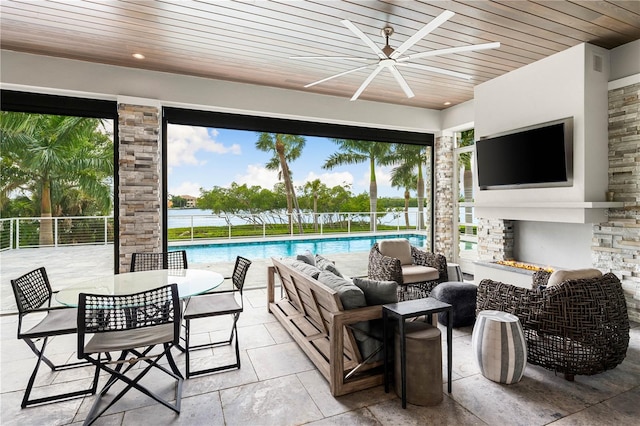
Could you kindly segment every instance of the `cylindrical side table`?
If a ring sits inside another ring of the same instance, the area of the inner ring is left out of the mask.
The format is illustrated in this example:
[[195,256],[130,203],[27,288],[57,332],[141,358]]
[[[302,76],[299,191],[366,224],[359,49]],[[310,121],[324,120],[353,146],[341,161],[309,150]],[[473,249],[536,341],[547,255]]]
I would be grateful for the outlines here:
[[[431,406],[441,403],[443,399],[442,380],[442,347],[440,330],[436,327],[420,321],[405,323],[406,382],[406,401],[414,405]],[[395,384],[396,394],[401,397],[400,335],[396,332],[395,337]]]
[[527,350],[522,327],[518,318],[514,315],[505,312],[489,310],[484,310],[478,314],[472,335],[472,346],[477,362],[482,374],[487,378],[498,383],[511,384],[519,382],[524,374],[527,358]]

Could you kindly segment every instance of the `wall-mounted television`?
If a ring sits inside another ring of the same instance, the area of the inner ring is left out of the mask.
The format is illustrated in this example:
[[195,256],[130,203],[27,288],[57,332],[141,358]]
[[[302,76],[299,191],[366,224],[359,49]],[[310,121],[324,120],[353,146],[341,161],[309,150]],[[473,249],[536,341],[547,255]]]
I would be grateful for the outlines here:
[[476,150],[477,177],[480,190],[568,186],[573,186],[573,118],[566,118],[479,139],[475,142]]

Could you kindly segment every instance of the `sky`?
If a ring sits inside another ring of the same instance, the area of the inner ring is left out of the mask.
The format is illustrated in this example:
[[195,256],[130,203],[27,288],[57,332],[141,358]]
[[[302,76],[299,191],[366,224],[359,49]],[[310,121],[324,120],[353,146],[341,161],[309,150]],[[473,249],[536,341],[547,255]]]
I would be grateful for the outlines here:
[[[209,190],[215,186],[225,187],[234,182],[251,186],[255,185],[270,189],[278,182],[278,172],[265,169],[265,165],[273,153],[259,151],[254,147],[258,137],[258,132],[176,125],[170,124],[167,131],[168,177],[168,191],[170,195],[183,195],[200,196],[200,187]],[[358,194],[369,191],[369,168],[367,163],[337,167],[331,170],[322,169],[322,165],[330,155],[337,150],[337,146],[329,138],[305,137],[306,143],[301,156],[288,164],[293,176],[294,186],[302,186],[306,182],[319,179],[329,187],[346,184],[350,184],[352,193]],[[376,175],[379,197],[403,197],[403,191],[392,187],[389,182],[391,167],[376,167]]]

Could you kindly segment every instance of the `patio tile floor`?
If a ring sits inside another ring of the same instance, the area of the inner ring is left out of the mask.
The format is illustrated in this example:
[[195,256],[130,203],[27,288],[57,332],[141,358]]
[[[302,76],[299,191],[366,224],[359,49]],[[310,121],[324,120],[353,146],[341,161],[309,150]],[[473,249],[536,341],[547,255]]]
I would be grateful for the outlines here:
[[[625,361],[613,370],[592,376],[577,376],[575,382],[566,382],[562,376],[536,366],[528,365],[522,380],[518,384],[502,385],[489,381],[480,374],[471,353],[471,327],[454,329],[453,350],[453,392],[449,395],[443,382],[444,401],[436,407],[420,407],[409,404],[404,411],[399,398],[392,392],[385,394],[382,386],[340,397],[331,396],[327,382],[266,308],[266,289],[258,288],[245,291],[245,311],[239,320],[242,369],[196,377],[185,381],[181,412],[179,416],[133,389],[98,421],[96,425],[355,425],[416,425],[420,424],[457,425],[597,425],[636,425],[640,415],[640,324],[632,323],[630,344]],[[82,423],[92,402],[92,397],[20,409],[20,404],[35,358],[24,343],[16,339],[17,315],[0,315],[0,425],[73,425]],[[93,369],[85,368],[53,373],[42,367],[34,392],[59,391],[88,385]],[[75,358],[75,336],[53,338],[47,351],[57,362]],[[193,338],[203,341],[216,338],[224,323],[204,319],[193,323]],[[192,362],[201,365],[223,361],[230,355],[227,347],[193,352]],[[151,375],[146,384],[171,396],[173,389]],[[257,262],[252,267],[255,279],[265,281],[265,262]],[[342,259],[352,276],[358,273],[353,263],[362,265],[363,257],[357,262]],[[174,351],[179,366],[184,372],[184,354]],[[442,368],[446,373],[446,356]]]
[[[403,411],[399,398],[392,392],[385,394],[382,386],[336,398],[330,395],[328,384],[280,325],[265,309],[266,290],[258,289],[246,291],[245,310],[239,323],[242,369],[196,377],[185,381],[181,414],[177,415],[136,391],[131,391],[95,424],[112,425],[296,425],[300,424],[323,425],[358,424],[367,425],[444,424],[467,425],[484,424],[553,425],[636,424],[640,414],[640,327],[633,323],[630,346],[625,361],[614,370],[592,376],[577,376],[575,382],[566,382],[562,376],[529,364],[521,382],[511,385],[502,385],[489,381],[480,374],[470,354],[471,327],[457,329],[454,339],[453,392],[449,395],[443,382],[444,401],[436,407],[409,406]],[[0,317],[3,332],[1,342],[0,423],[4,425],[56,425],[81,424],[94,397],[20,409],[20,403],[27,380],[35,359],[24,343],[15,339],[16,316]],[[35,392],[76,388],[89,382],[92,370],[87,368],[52,373],[46,368],[41,371]],[[75,339],[66,337],[53,339],[49,348],[57,360],[75,358]],[[227,347],[196,353],[192,361],[198,363],[225,362]],[[220,328],[220,323],[198,326],[197,333],[200,340],[213,339]],[[150,377],[147,384],[170,396],[173,389],[154,377]],[[180,368],[184,369],[184,355],[175,351]]]

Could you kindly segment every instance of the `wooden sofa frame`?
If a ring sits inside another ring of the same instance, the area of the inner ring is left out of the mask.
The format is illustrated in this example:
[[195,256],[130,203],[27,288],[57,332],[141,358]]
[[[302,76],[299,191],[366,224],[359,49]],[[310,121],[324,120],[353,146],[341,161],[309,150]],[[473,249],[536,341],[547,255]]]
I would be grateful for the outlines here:
[[[381,361],[364,363],[352,331],[348,326],[363,321],[378,319],[382,317],[382,306],[378,305],[349,310],[344,310],[337,292],[316,280],[283,263],[277,259],[272,258],[273,266],[268,267],[267,286],[268,311],[276,317],[329,383],[332,395],[338,396],[373,387],[382,384],[384,379]],[[283,296],[279,301],[275,302],[275,292],[276,274],[280,279]]]

